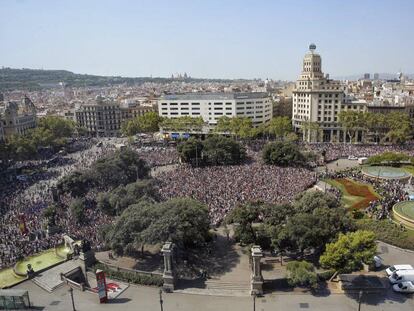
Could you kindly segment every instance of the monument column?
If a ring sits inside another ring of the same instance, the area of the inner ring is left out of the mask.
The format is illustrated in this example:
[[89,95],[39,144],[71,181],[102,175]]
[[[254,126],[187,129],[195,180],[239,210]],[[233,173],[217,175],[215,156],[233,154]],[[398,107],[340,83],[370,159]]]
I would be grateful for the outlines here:
[[263,279],[261,271],[260,261],[263,256],[262,250],[261,250],[260,246],[254,245],[251,250],[252,260],[252,267],[251,288],[251,294],[254,295],[262,295],[263,293]]
[[163,286],[164,290],[169,291],[173,291],[175,286],[175,277],[173,263],[173,251],[174,247],[173,243],[169,242],[166,242],[163,246],[161,252],[163,253],[164,259],[164,267],[163,278],[164,282]]

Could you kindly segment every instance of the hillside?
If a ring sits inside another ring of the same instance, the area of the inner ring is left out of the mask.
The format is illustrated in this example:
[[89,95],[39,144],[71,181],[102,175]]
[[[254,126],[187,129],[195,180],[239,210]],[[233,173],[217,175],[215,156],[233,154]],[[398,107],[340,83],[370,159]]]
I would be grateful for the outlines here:
[[[83,74],[78,74],[64,70],[53,70],[25,69],[0,68],[0,91],[21,90],[38,90],[46,88],[50,88],[58,86],[61,81],[68,86],[78,87],[107,86],[126,83],[127,84],[138,84],[146,82],[150,82],[167,83],[173,81],[171,78],[153,78],[145,77],[129,78],[117,76],[102,76]],[[207,79],[198,79],[190,78],[185,81],[220,81],[225,82],[231,80]]]

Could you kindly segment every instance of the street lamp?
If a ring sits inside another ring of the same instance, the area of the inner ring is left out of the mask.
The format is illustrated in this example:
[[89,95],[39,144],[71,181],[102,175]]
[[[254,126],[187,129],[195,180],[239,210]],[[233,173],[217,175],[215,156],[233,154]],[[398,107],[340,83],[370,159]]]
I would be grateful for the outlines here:
[[162,289],[159,290],[159,295],[160,307],[161,311],[163,311],[163,304],[162,293]]
[[358,311],[362,310],[361,309],[361,304],[362,300],[363,292],[361,289],[359,292],[358,299],[359,297],[358,302]]
[[71,286],[69,289],[70,296],[71,294],[72,307],[73,311],[76,311],[74,303],[73,290]]
[[253,311],[257,310],[256,309],[256,295],[257,295],[256,291],[254,291],[253,296]]

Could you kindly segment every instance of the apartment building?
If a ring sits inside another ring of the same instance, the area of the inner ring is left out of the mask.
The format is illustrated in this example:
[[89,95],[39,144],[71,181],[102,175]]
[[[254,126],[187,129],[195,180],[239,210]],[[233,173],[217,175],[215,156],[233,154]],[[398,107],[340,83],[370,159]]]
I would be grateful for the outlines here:
[[1,125],[0,134],[0,138],[4,139],[12,135],[22,135],[26,134],[29,130],[36,127],[37,122],[36,113],[36,109],[32,101],[25,95],[21,102],[15,101],[10,101],[6,102],[2,101],[0,104],[0,121]]

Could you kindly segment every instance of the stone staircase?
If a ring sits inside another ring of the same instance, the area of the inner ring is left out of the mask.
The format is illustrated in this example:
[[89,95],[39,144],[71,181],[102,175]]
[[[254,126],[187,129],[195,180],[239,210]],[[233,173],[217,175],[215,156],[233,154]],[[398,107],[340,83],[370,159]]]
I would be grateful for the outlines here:
[[78,267],[79,267],[79,262],[71,260],[63,263],[52,268],[42,272],[31,280],[38,286],[50,293],[54,290],[63,285],[63,281],[60,278],[60,274],[68,272]]
[[180,280],[178,288],[174,292],[190,294],[210,295],[217,296],[250,296],[250,281],[243,282],[245,281],[225,281],[217,279],[208,279],[202,284],[192,284],[187,282],[183,282]]

